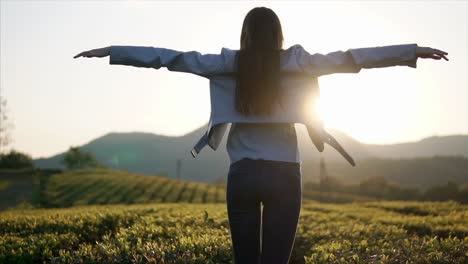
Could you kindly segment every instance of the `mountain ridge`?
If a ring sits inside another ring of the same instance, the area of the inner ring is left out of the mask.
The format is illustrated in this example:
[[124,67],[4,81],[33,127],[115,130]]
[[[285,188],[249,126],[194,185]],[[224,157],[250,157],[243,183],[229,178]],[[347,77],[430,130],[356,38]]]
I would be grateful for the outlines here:
[[[80,147],[83,151],[88,151],[94,154],[99,161],[112,168],[126,170],[147,175],[163,175],[176,178],[177,160],[181,160],[182,166],[180,175],[183,179],[202,182],[212,182],[226,177],[229,166],[229,160],[225,147],[228,134],[227,131],[217,151],[213,151],[209,147],[205,147],[196,159],[191,156],[190,151],[199,138],[205,133],[206,124],[188,133],[180,136],[173,136],[159,135],[148,132],[109,132],[88,142]],[[416,142],[380,145],[374,144],[364,144],[340,131],[330,129],[329,131],[357,162],[358,166],[360,161],[377,158],[384,159],[393,159],[398,158],[407,159],[438,156],[461,156],[468,157],[468,135],[433,136]],[[308,136],[305,126],[301,125],[296,125],[299,149],[302,161],[306,163],[310,161],[317,163],[320,158],[324,158],[328,164],[338,164],[342,167],[350,166],[337,152],[327,145],[323,153],[318,152]],[[64,168],[60,162],[64,155],[64,152],[45,158],[39,158],[34,160],[35,165],[40,168]],[[317,170],[311,171],[307,169],[304,173],[317,175]]]

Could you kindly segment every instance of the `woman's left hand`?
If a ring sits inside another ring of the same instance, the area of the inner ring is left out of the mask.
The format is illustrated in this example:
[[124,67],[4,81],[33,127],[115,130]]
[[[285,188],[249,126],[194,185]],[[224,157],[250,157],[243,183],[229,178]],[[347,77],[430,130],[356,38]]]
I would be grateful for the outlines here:
[[96,57],[105,57],[110,55],[110,46],[106,47],[97,49],[94,49],[87,51],[82,52],[74,56],[73,58],[84,57],[89,57],[87,58]]
[[416,52],[417,57],[422,58],[429,58],[437,60],[439,60],[442,58],[448,61],[448,58],[445,56],[449,54],[448,53],[444,51],[441,50],[428,47],[424,47],[418,46],[417,45]]

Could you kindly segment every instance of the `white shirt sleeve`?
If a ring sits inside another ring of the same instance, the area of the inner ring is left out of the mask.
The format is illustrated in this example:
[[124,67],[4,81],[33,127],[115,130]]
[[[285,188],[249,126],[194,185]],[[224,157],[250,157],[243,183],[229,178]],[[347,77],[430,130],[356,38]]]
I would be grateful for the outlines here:
[[158,69],[165,66],[169,71],[174,71],[191,73],[205,77],[223,70],[225,64],[225,60],[223,54],[201,54],[200,52],[194,51],[183,52],[170,49],[153,47],[137,46],[111,46],[109,63],[129,66],[153,68]]
[[301,47],[297,51],[297,55],[298,62],[304,72],[306,72],[317,75],[317,76],[335,73],[357,73],[363,68],[377,68],[395,66],[407,66],[415,68],[417,60],[416,51],[417,44],[403,44],[399,45],[394,45],[377,47],[350,49],[346,51],[337,51],[329,53],[325,55],[320,53],[310,54]]

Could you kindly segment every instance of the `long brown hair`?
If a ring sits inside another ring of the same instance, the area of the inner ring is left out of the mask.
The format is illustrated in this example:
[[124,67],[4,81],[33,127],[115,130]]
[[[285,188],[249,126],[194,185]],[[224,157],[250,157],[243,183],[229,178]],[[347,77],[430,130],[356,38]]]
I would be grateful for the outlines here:
[[237,70],[236,83],[235,106],[237,110],[243,115],[258,114],[268,114],[272,108],[273,104],[278,98],[279,91],[280,63],[280,54],[283,44],[283,37],[282,28],[278,16],[271,9],[264,7],[256,7],[249,11],[244,20],[240,40],[240,49],[237,54],[236,63]]

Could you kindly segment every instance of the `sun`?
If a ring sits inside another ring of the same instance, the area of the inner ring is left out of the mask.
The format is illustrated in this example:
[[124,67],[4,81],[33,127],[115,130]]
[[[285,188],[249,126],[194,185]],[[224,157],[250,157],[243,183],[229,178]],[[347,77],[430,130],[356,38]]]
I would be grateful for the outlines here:
[[[357,92],[357,88],[353,90],[354,84],[345,78],[329,78],[321,87],[321,96],[309,107],[309,111],[316,114],[323,122],[325,128],[338,130],[359,141],[364,142],[378,142],[390,135],[390,128],[386,128],[396,119],[395,113],[399,111],[394,108],[388,106],[389,100],[394,98],[379,98],[376,96],[363,96],[364,92]],[[374,85],[361,82],[364,86],[359,86],[359,89],[368,91],[365,87],[371,87]]]
[[[320,81],[320,98],[308,108],[310,112],[315,113],[322,119],[325,128],[338,130],[363,143],[374,144],[380,144],[384,142],[394,142],[411,132],[421,130],[418,120],[414,116],[416,111],[422,111],[424,104],[413,99],[417,97],[417,84],[408,80],[401,80],[406,85],[392,86],[392,80],[385,83],[378,82],[371,74],[358,79],[351,76],[334,76]],[[381,71],[378,77],[386,80],[394,77]]]

